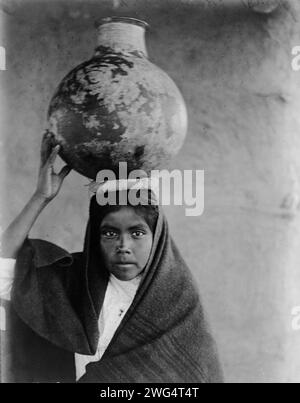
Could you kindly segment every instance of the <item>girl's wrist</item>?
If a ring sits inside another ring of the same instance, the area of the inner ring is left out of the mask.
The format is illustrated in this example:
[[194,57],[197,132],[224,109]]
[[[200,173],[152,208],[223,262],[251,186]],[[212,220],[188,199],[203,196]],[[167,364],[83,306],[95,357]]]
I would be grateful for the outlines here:
[[30,201],[34,203],[36,203],[42,207],[45,207],[49,202],[49,201],[46,197],[41,194],[37,192],[35,192],[32,197]]

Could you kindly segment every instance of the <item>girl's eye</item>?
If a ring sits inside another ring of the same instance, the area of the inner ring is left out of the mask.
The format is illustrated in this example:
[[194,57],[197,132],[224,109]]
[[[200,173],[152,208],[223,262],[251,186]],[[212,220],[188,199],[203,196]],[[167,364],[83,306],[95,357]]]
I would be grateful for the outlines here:
[[107,238],[112,238],[116,236],[117,234],[113,231],[104,231],[100,234],[103,236]]
[[140,231],[135,231],[134,233],[133,231],[133,236],[139,238],[140,238],[145,235],[144,232]]

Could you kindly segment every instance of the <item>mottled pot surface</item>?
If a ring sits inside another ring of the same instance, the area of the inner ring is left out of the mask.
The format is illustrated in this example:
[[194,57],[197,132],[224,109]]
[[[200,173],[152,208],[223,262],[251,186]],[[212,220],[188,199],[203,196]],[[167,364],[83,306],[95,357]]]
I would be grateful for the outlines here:
[[182,97],[177,87],[167,74],[150,62],[144,53],[138,50],[118,52],[109,47],[99,45],[93,58],[77,67],[67,75],[59,86],[51,102],[48,115],[49,119],[49,129],[55,136],[57,142],[62,146],[61,157],[78,172],[90,178],[95,178],[100,169],[113,169],[117,174],[119,161],[127,161],[129,170],[144,169],[148,174],[150,170],[166,166],[168,161],[179,151],[185,138],[187,126],[186,108]]

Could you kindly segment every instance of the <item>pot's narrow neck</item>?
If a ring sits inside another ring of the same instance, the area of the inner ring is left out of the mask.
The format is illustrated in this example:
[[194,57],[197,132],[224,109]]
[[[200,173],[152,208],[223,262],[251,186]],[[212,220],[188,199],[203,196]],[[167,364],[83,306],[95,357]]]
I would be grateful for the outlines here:
[[145,28],[141,26],[123,22],[111,22],[98,26],[98,46],[103,46],[112,48],[116,51],[125,52],[136,52],[141,53],[147,57],[148,55],[146,47],[145,36]]

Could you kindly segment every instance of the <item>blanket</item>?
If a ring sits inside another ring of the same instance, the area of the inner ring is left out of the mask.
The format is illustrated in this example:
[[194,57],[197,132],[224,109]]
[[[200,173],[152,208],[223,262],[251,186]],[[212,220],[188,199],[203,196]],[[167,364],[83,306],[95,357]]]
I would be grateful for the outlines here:
[[[215,343],[208,328],[195,279],[187,266],[170,234],[168,224],[160,206],[159,215],[154,236],[150,258],[144,271],[141,283],[133,302],[123,319],[101,360],[87,365],[86,373],[78,382],[83,383],[130,383],[153,382],[188,383],[217,383],[223,381]],[[108,279],[108,275],[97,249],[98,241],[94,235],[96,230],[93,224],[93,217],[90,211],[83,252],[72,254],[53,244],[42,240],[26,239],[17,257],[16,276],[12,292],[12,305],[17,315],[34,333],[54,346],[68,352],[93,355],[96,351],[99,339],[98,320],[105,295]]]

